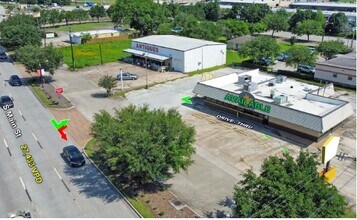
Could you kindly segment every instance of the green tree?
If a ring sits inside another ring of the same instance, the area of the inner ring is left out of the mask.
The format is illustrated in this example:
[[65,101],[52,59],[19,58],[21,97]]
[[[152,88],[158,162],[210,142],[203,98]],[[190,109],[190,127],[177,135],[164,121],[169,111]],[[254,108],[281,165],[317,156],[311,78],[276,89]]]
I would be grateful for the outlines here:
[[67,26],[68,26],[68,22],[71,21],[75,20],[74,19],[74,15],[73,11],[68,11],[62,10],[61,13],[61,17],[64,21],[65,19],[66,25]]
[[342,43],[344,42],[336,41],[324,41],[326,42],[321,42],[317,48],[317,51],[327,60],[331,59],[336,56],[335,55],[339,54],[343,54],[347,53],[351,51],[347,46]]
[[231,17],[234,18],[238,18],[247,22],[251,23],[255,23],[260,21],[268,14],[272,12],[267,4],[257,4],[255,3],[251,4],[237,3],[233,5],[231,13]]
[[132,105],[118,111],[117,109],[113,117],[108,112],[102,111],[94,115],[94,121],[92,125],[92,131],[94,138],[98,141],[101,151],[101,155],[111,169],[113,173],[130,180],[141,183],[146,183],[159,180],[164,180],[170,177],[170,172],[178,173],[181,169],[185,170],[193,163],[191,156],[196,152],[193,147],[195,131],[194,128],[187,125],[182,121],[181,116],[177,110],[172,109],[165,111],[162,109],[149,110],[148,106],[138,108]]
[[342,33],[343,33],[344,27],[344,26],[348,24],[348,19],[346,15],[342,12],[338,12],[340,13],[335,13],[330,16],[328,20],[328,22],[325,28],[325,32],[332,35],[336,35]]
[[179,7],[179,11],[185,13],[189,14],[193,16],[198,20],[200,21],[204,21],[206,16],[204,8],[205,8],[205,3],[201,2],[197,2],[196,4],[184,5],[180,5]]
[[212,21],[217,21],[219,18],[220,13],[220,9],[219,4],[217,0],[213,1],[212,1],[205,4],[204,7],[205,19]]
[[289,56],[287,57],[286,64],[288,66],[292,66],[296,68],[299,64],[303,64],[313,66],[315,65],[317,58],[317,54],[315,53],[311,53],[311,52],[308,47],[301,45],[293,45],[292,47],[288,49]]
[[226,22],[226,26],[230,34],[234,36],[231,37],[237,37],[245,35],[250,33],[249,28],[247,23],[243,21],[235,19],[227,19]]
[[50,15],[51,11],[50,13],[51,10],[41,10],[40,13],[40,21],[41,25],[48,24],[50,20]]
[[26,24],[22,24],[24,25],[7,26],[7,28],[3,29],[1,32],[2,43],[6,46],[8,47],[12,47],[16,48],[27,45],[41,45],[41,34],[38,28],[34,26]]
[[322,26],[325,22],[325,18],[321,11],[319,11],[315,12],[311,10],[302,10],[298,8],[296,12],[290,17],[289,21],[290,29],[293,30],[297,27],[297,23],[299,22],[301,23],[306,20],[314,20],[321,23]]
[[274,32],[284,31],[288,30],[289,26],[288,20],[288,16],[285,10],[283,9],[279,9],[277,13],[272,14],[268,14],[264,17],[263,22],[267,25],[268,29],[272,30],[272,35],[271,35],[273,38]]
[[199,23],[199,25],[193,27],[189,35],[185,35],[185,36],[194,38],[208,40],[213,41],[217,41],[217,40],[223,33],[223,27],[218,25],[215,23],[211,21],[207,21]]
[[78,20],[79,24],[80,23],[84,20],[86,20],[89,16],[89,12],[85,10],[81,9],[77,10],[73,10],[73,15],[74,19]]
[[243,44],[238,50],[238,54],[242,57],[249,57],[256,63],[262,58],[268,58],[273,59],[279,55],[280,51],[279,46],[277,43],[276,39],[266,36],[259,36]]
[[33,16],[20,13],[13,16],[11,16],[7,19],[3,20],[0,24],[0,31],[2,31],[6,29],[11,28],[11,26],[24,25],[36,26],[36,21],[34,17]]
[[234,211],[236,217],[249,218],[333,218],[342,217],[346,203],[345,198],[341,195],[334,185],[325,182],[323,178],[320,178],[317,169],[318,163],[313,155],[306,152],[301,151],[296,161],[292,156],[286,154],[281,158],[275,156],[271,156],[264,161],[261,170],[260,177],[250,170],[243,174],[244,179],[235,186],[233,197],[236,205]]
[[248,26],[249,30],[251,35],[254,35],[256,33],[260,33],[264,32],[269,29],[268,28],[267,25],[263,22],[259,22],[255,23],[249,23]]
[[31,8],[30,6],[30,11],[35,12],[33,13],[37,13],[41,11],[41,8],[37,6],[32,6]]
[[293,29],[293,33],[298,35],[299,36],[303,35],[307,35],[307,41],[309,41],[310,34],[311,35],[322,35],[324,32],[323,28],[323,24],[318,21],[314,20],[305,20],[301,22],[298,22],[296,27],[297,28]]
[[173,27],[176,28],[181,28],[182,30],[179,34],[183,36],[190,36],[193,31],[193,29],[198,28],[199,28],[199,21],[192,15],[181,12],[175,18],[173,22]]
[[89,11],[90,16],[93,18],[97,18],[98,23],[101,17],[105,17],[106,16],[106,12],[104,6],[95,5],[94,7],[93,5]]
[[81,37],[81,41],[83,44],[87,43],[87,40],[88,42],[91,38],[92,40],[92,36],[88,33],[84,33],[86,34],[82,34]]
[[102,87],[106,89],[107,95],[108,97],[111,96],[111,90],[116,87],[117,81],[115,77],[107,75],[103,75],[105,76],[100,77],[98,84],[98,86]]
[[158,30],[158,34],[163,35],[165,35],[172,34],[172,30],[173,28],[171,23],[163,23],[159,25]]
[[51,25],[52,24],[53,27],[56,23],[61,22],[61,18],[60,14],[61,15],[59,10],[53,9],[51,10],[49,10],[48,21]]
[[63,62],[63,55],[62,51],[57,48],[54,48],[52,45],[42,48],[38,46],[27,45],[16,50],[16,57],[17,61],[23,63],[27,71],[34,72],[41,66],[46,72],[47,70],[52,76],[57,68],[58,69],[62,64]]

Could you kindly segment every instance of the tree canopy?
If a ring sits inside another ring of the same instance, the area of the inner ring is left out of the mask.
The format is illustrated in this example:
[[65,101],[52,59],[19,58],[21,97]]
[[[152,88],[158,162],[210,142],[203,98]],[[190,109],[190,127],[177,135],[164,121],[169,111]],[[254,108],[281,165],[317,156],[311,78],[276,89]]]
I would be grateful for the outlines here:
[[317,55],[316,53],[312,53],[308,47],[301,45],[293,45],[292,47],[288,49],[287,53],[289,53],[289,55],[286,60],[286,65],[289,66],[297,67],[300,64],[308,65],[313,66],[315,65],[317,59]]
[[93,5],[89,11],[90,16],[93,18],[97,18],[98,23],[101,17],[105,17],[106,16],[106,12],[104,6],[100,5],[95,5],[94,7]]
[[343,33],[345,24],[348,24],[348,19],[346,15],[342,12],[338,12],[340,13],[335,13],[330,16],[328,20],[328,22],[325,28],[325,31],[330,34],[332,35],[336,35],[342,33]]
[[172,109],[165,111],[162,109],[149,110],[148,106],[144,106],[139,108],[132,105],[120,110],[116,110],[113,117],[108,112],[102,111],[94,115],[94,121],[92,125],[92,132],[94,137],[99,143],[101,154],[114,174],[118,174],[130,180],[134,180],[143,183],[160,180],[164,180],[169,177],[172,171],[176,173],[183,169],[186,170],[192,162],[191,156],[196,152],[193,146],[195,132],[194,128],[187,125],[182,121],[181,116],[177,110]]
[[255,3],[251,4],[237,3],[235,4],[234,4],[231,10],[231,17],[234,19],[238,18],[245,21],[250,23],[253,22],[259,22],[268,14],[272,12],[267,4],[257,4]]
[[298,22],[302,23],[303,21],[308,20],[313,20],[319,22],[322,26],[325,22],[325,18],[321,11],[319,11],[315,12],[309,9],[310,10],[302,10],[298,8],[296,12],[296,13],[293,14],[289,20],[290,29],[293,30],[297,27]]
[[268,14],[263,18],[263,22],[267,25],[268,29],[272,30],[272,37],[274,34],[274,32],[285,31],[289,29],[288,16],[288,15],[284,9],[279,9],[278,12],[277,12],[273,14]]
[[18,48],[27,45],[41,45],[41,34],[38,28],[35,26],[28,24],[24,24],[20,25],[8,26],[2,30],[1,31],[1,36],[3,44],[8,47]]
[[309,41],[310,34],[311,35],[323,35],[324,32],[323,27],[323,23],[320,22],[315,20],[305,20],[301,22],[299,22],[297,23],[296,28],[294,28],[292,32],[295,34],[297,34],[299,36],[303,35],[307,35],[307,40]]
[[117,79],[115,77],[107,75],[103,75],[105,76],[100,77],[98,84],[98,86],[102,87],[106,89],[107,95],[108,97],[111,96],[111,92],[113,88],[115,88],[117,83]]
[[16,50],[16,60],[24,64],[27,71],[36,72],[40,67],[47,71],[52,75],[53,75],[56,69],[58,69],[63,62],[63,56],[62,52],[58,48],[54,48],[52,45],[42,48],[38,46],[31,45],[27,45]]
[[324,41],[326,42],[321,42],[317,48],[317,50],[326,60],[331,59],[336,55],[339,54],[344,54],[350,52],[350,50],[347,46],[342,43],[344,42],[336,41]]
[[272,155],[263,162],[260,176],[258,176],[250,170],[243,174],[244,179],[234,188],[234,197],[235,205],[234,212],[237,217],[250,218],[335,218],[340,217],[344,214],[344,210],[346,203],[345,199],[332,184],[326,183],[323,178],[320,178],[317,169],[318,163],[313,155],[306,152],[301,151],[296,160],[291,156],[286,154],[281,158]]
[[237,37],[245,35],[250,33],[248,25],[246,22],[235,19],[227,19],[225,25],[227,29],[232,37]]
[[279,46],[277,43],[276,39],[273,38],[268,36],[259,36],[243,44],[238,50],[238,54],[243,57],[249,57],[256,63],[262,58],[269,58],[269,59],[277,57],[280,53]]

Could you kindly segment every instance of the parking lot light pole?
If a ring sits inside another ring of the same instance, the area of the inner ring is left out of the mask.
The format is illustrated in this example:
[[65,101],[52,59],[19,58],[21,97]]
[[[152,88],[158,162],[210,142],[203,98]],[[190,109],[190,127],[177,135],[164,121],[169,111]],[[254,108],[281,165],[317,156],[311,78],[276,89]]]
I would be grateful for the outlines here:
[[146,84],[145,88],[148,89],[148,80],[147,65],[147,55],[145,52],[143,55],[145,59],[145,68],[146,80]]
[[73,49],[72,40],[71,27],[69,27],[69,31],[70,43],[71,47],[72,61],[72,69],[74,72],[75,68],[74,54]]
[[123,80],[122,69],[120,69],[121,85],[121,89],[123,92]]

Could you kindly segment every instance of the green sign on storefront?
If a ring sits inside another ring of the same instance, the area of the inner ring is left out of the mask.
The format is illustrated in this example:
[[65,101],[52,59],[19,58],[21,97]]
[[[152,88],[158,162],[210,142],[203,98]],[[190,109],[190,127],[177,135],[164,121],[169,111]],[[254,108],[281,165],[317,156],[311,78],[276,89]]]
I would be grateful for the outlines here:
[[262,103],[255,101],[255,99],[250,93],[244,92],[239,95],[239,96],[229,93],[227,93],[224,99],[225,100],[230,102],[239,104],[240,106],[247,107],[262,111],[268,113],[270,112],[271,108],[271,106],[269,105],[265,105]]

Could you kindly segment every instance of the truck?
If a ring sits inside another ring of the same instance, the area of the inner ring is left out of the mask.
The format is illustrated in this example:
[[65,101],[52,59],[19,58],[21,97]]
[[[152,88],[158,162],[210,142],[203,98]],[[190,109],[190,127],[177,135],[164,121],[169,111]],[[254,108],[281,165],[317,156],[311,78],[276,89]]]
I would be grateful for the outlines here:
[[90,7],[94,6],[94,2],[86,2],[86,5]]

